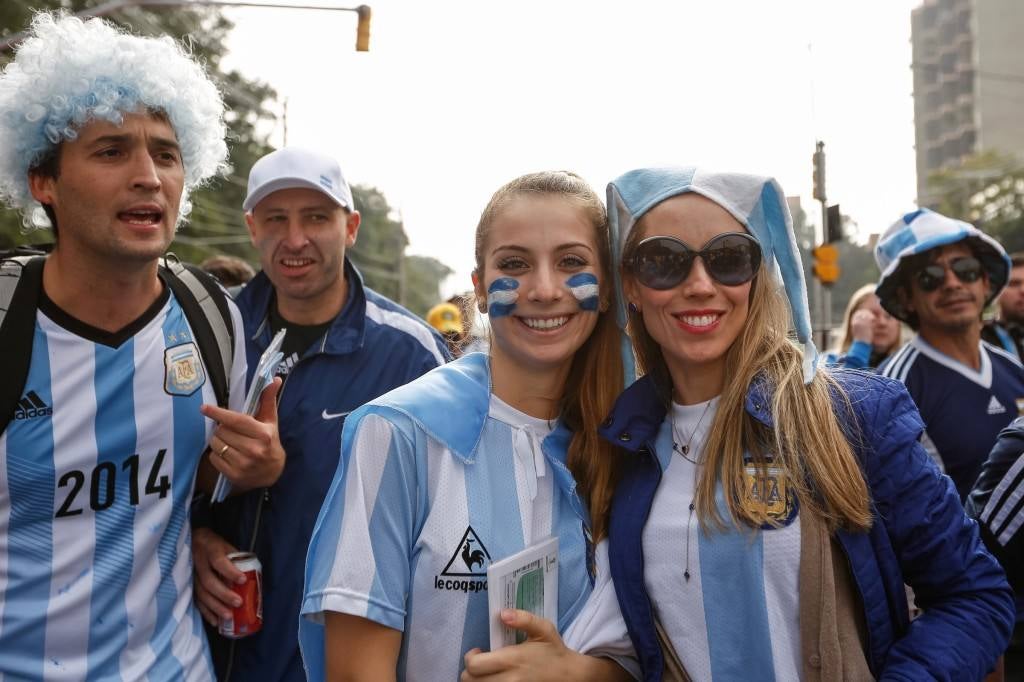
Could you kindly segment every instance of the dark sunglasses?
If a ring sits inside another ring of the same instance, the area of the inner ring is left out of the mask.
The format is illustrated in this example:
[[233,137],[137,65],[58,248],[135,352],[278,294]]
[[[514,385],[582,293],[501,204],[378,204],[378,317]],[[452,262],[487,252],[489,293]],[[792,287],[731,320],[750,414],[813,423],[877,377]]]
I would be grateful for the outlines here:
[[[980,279],[983,273],[982,263],[976,258],[972,257],[962,257],[951,260],[948,267],[962,283],[973,283]],[[946,267],[937,263],[933,263],[924,267],[916,272],[914,276],[918,286],[923,292],[932,292],[939,288],[945,280],[945,273]]]
[[651,289],[664,290],[674,288],[688,277],[696,257],[701,257],[708,273],[717,282],[726,286],[737,286],[750,281],[758,270],[761,260],[761,252],[758,242],[751,236],[744,233],[725,233],[712,238],[698,250],[693,249],[683,242],[673,237],[657,236],[645,239],[638,244],[627,266],[641,284]]

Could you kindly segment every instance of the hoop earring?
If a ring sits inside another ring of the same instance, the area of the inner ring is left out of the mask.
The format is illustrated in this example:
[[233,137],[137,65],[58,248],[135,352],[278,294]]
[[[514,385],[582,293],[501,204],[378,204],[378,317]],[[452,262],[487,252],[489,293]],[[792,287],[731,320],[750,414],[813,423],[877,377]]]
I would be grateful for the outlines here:
[[636,304],[631,301],[628,304],[628,309],[630,313],[636,314],[640,314],[640,311]]

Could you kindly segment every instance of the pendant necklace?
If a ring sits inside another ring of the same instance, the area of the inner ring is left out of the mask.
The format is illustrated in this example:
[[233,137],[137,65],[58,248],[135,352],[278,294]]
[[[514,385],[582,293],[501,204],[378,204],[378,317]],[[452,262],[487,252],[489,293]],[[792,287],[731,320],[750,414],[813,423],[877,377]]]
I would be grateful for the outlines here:
[[[696,459],[689,456],[691,444],[713,400],[709,400],[696,425],[687,440],[686,444],[680,446],[676,441],[677,433],[675,425],[675,412],[674,407],[670,407],[670,422],[672,430],[673,442],[673,450],[679,454],[685,459],[696,466],[701,465]],[[695,508],[695,502],[692,498],[689,507],[689,515],[686,531],[685,561],[684,578],[687,583],[690,579],[690,529]]]
[[675,441],[678,434],[676,430],[675,421],[675,412],[674,408],[670,408],[670,421],[672,430],[673,442],[673,450],[679,454],[685,459],[693,464],[698,465],[697,460],[689,456],[691,444],[696,433],[699,429],[702,422],[713,400],[709,400],[697,423],[684,446]]

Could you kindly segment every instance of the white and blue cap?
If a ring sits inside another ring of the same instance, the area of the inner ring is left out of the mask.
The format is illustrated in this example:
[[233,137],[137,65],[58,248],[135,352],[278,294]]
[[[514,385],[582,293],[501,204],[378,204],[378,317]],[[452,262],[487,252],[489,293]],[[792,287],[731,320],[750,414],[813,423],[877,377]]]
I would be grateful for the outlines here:
[[967,240],[972,251],[981,263],[987,275],[991,290],[986,302],[986,306],[994,300],[1006,285],[1011,268],[1011,260],[999,242],[967,222],[950,218],[928,209],[920,209],[905,215],[890,226],[878,241],[875,248],[875,258],[881,273],[876,292],[881,304],[891,315],[907,323],[911,315],[901,302],[897,292],[903,279],[901,269],[907,257],[923,253],[936,248]]
[[264,156],[253,165],[248,178],[247,195],[243,203],[243,211],[250,212],[262,200],[270,194],[282,189],[305,188],[316,190],[325,194],[340,206],[350,210],[354,209],[351,190],[342,173],[339,163],[333,157],[313,151],[295,147],[286,147]]
[[[784,289],[789,303],[798,340],[804,345],[804,382],[811,382],[817,367],[818,353],[811,336],[811,325],[806,287],[800,253],[796,241],[790,213],[781,188],[774,178],[737,173],[721,173],[690,167],[666,167],[633,170],[622,175],[608,185],[608,207],[614,263],[620,267],[627,238],[639,219],[654,206],[668,198],[689,192],[697,193],[713,201],[726,210],[747,229],[760,245],[764,267],[771,275],[776,284]],[[628,340],[624,340],[623,359],[627,369],[635,366],[631,355],[627,356]],[[618,317],[620,328],[625,329],[627,318],[625,309],[620,302]],[[616,284],[619,301],[624,301],[618,267],[616,267]]]

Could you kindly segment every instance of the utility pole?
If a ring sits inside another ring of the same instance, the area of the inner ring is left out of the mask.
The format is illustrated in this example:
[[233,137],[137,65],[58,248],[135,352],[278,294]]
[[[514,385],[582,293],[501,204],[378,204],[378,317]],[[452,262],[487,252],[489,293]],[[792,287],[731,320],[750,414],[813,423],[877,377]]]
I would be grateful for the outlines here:
[[288,142],[288,97],[285,97],[283,101],[283,109],[282,120],[283,126],[282,147],[286,147]]
[[400,305],[406,305],[406,269],[404,251],[405,246],[404,239],[404,217],[403,212],[399,208],[399,228],[396,234],[397,245],[396,252],[396,263],[398,296],[397,300]]

